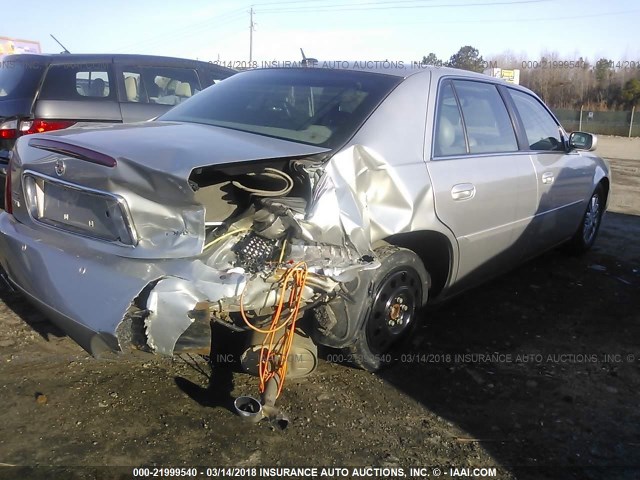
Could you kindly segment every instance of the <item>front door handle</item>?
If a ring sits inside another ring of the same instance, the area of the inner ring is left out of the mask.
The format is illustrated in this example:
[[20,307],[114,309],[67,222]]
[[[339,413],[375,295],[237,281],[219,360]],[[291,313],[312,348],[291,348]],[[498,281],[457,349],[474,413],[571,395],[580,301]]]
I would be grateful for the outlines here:
[[475,194],[476,190],[474,185],[470,183],[465,183],[459,184],[453,186],[451,190],[451,195],[454,200],[463,200],[472,198]]
[[543,184],[552,184],[554,181],[554,174],[551,172],[544,172],[542,175],[541,179]]

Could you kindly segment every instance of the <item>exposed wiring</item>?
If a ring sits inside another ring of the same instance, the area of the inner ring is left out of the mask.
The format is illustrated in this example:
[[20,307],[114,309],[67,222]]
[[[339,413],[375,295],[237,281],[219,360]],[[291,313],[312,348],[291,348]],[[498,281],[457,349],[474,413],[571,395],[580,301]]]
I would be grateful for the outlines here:
[[250,230],[249,226],[246,228],[242,228],[234,230],[235,231],[228,232],[216,238],[204,246],[203,251],[222,240],[238,233],[242,233],[242,232]]
[[[286,286],[291,280],[291,289],[288,300],[289,307],[292,311],[289,321],[283,323],[289,326],[280,338],[276,340],[276,332],[268,333],[263,343],[260,352],[259,370],[260,384],[260,392],[264,393],[268,382],[273,378],[278,379],[276,399],[281,393],[287,373],[289,355],[293,343],[298,315],[302,301],[302,294],[305,287],[307,274],[307,267],[304,262],[300,262],[287,271],[282,281]],[[278,307],[272,318],[272,325],[276,325],[281,321],[279,317],[284,303],[284,296],[280,296],[278,303]]]
[[278,262],[278,265],[282,263],[285,253],[285,251],[287,243],[287,239],[285,238],[283,241],[282,248],[281,246],[281,251]]
[[[273,378],[278,379],[278,388],[276,398],[280,395],[287,374],[288,360],[294,337],[297,320],[302,302],[304,289],[306,285],[308,270],[305,262],[299,262],[287,270],[280,279],[280,291],[270,325],[268,329],[262,329],[252,325],[246,316],[243,303],[246,286],[240,297],[240,308],[241,316],[246,324],[253,330],[265,335],[260,351],[259,364],[259,392],[264,393],[267,383]],[[285,320],[281,319],[285,303],[291,313]],[[279,333],[281,329],[286,329],[281,335]]]
[[265,197],[278,197],[285,196],[293,189],[294,183],[293,179],[285,172],[270,167],[268,168],[264,168],[263,172],[257,174],[255,173],[251,173],[247,174],[247,177],[252,178],[260,178],[261,175],[264,179],[277,180],[281,180],[285,185],[279,190],[272,190],[260,189],[244,185],[239,181],[236,180],[232,181],[232,185],[237,188],[255,195]]
[[[262,329],[250,323],[250,322],[246,315],[244,308],[244,297],[248,285],[248,281],[240,296],[240,311],[242,319],[249,328],[259,333],[266,334],[274,333],[285,327],[292,317],[290,315],[278,325],[279,322],[273,323],[273,320],[269,329]],[[286,292],[287,285],[283,277],[280,281],[280,292],[279,299],[283,299]],[[279,321],[281,315],[283,306],[279,303],[274,313],[272,318],[277,317]],[[286,276],[290,271],[290,270],[285,273]]]
[[[277,382],[277,389],[276,398],[280,396],[287,373],[289,356],[294,340],[296,325],[303,299],[303,294],[307,281],[308,270],[305,262],[299,262],[285,269],[284,273],[278,281],[279,290],[275,304],[269,327],[265,329],[253,325],[247,317],[244,307],[244,298],[250,282],[246,281],[239,300],[240,314],[245,324],[252,330],[265,335],[260,350],[258,367],[259,373],[259,387],[260,393],[264,393],[268,383],[273,379]],[[246,228],[226,233],[208,243],[204,248],[206,249],[225,238],[250,229]],[[281,265],[284,258],[288,239],[284,238],[277,265]],[[289,315],[284,319],[282,318],[285,307],[290,311]]]

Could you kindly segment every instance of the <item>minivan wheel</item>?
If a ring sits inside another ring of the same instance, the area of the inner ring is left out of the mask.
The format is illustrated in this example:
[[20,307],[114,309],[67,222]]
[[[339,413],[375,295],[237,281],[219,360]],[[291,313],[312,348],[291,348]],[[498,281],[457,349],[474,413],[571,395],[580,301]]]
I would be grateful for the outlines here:
[[573,237],[569,242],[567,246],[570,253],[577,254],[582,254],[589,250],[593,245],[596,239],[601,224],[602,216],[604,212],[605,198],[603,187],[599,184],[594,191],[588,203],[581,222]]
[[361,308],[360,327],[356,335],[354,343],[345,349],[346,356],[351,363],[365,370],[374,372],[394,362],[398,349],[416,325],[418,311],[426,301],[426,291],[429,277],[420,258],[411,250],[390,246],[385,246],[375,252],[382,265],[376,270],[371,282],[370,294],[365,299]]

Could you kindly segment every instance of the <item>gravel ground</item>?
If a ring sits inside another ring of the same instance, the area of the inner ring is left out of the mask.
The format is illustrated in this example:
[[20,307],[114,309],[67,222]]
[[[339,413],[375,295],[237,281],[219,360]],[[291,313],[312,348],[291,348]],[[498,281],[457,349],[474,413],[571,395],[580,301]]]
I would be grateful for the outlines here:
[[[640,294],[640,139],[601,138],[599,153],[611,159],[615,190],[595,249],[580,259],[553,251],[451,301],[424,311],[424,322],[397,364],[377,375],[322,360],[313,376],[288,382],[279,403],[292,420],[286,429],[267,421],[254,424],[243,422],[232,411],[231,400],[240,394],[257,395],[257,379],[227,368],[212,368],[200,357],[165,360],[145,356],[116,361],[94,360],[15,293],[0,291],[0,478],[132,478],[135,466],[201,467],[199,478],[251,472],[253,467],[321,466],[349,468],[348,472],[324,478],[355,477],[355,472],[380,478],[416,467],[429,467],[410,478],[435,477],[434,468],[440,468],[444,478],[484,478],[474,468],[497,467],[497,479],[527,478],[634,479],[640,475],[640,371]],[[246,469],[236,472],[207,472],[207,466],[234,466]],[[69,472],[52,468],[76,466]],[[352,470],[365,466],[380,470]],[[98,470],[95,466],[123,467]],[[18,466],[39,467],[22,471]]]

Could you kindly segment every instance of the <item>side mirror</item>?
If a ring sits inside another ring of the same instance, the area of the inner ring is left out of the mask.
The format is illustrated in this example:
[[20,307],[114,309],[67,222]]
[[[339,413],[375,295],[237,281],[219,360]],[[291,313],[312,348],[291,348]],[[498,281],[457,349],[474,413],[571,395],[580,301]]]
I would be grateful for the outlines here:
[[597,139],[596,135],[584,132],[572,132],[569,137],[569,146],[570,150],[577,149],[575,150],[593,151],[596,149],[597,143]]

